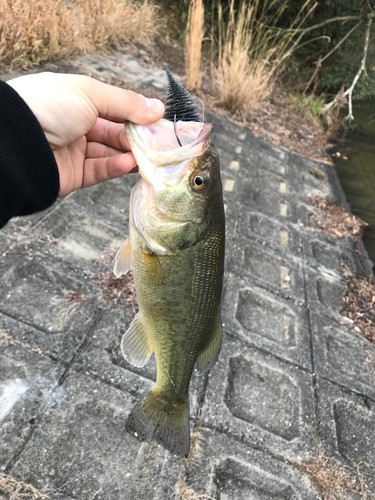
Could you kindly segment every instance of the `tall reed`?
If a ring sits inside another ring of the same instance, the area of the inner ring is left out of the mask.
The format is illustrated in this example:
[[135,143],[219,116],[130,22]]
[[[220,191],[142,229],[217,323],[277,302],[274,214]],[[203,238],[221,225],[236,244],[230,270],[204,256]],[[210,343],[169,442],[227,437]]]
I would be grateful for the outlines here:
[[311,13],[315,7],[312,0],[306,0],[289,29],[282,29],[277,27],[277,23],[283,11],[287,8],[288,0],[284,1],[274,13],[270,14],[275,2],[271,0],[259,0],[241,1],[237,12],[234,0],[230,0],[228,20],[224,23],[222,3],[218,7],[218,26],[219,30],[218,49],[218,59],[216,72],[222,101],[229,110],[245,119],[251,109],[257,109],[271,93],[277,77],[283,68],[286,61],[292,52],[292,42],[305,20]]
[[204,34],[204,8],[202,0],[191,0],[189,8],[187,25],[185,33],[185,63],[187,78],[187,89],[194,91],[199,90],[201,85],[201,80],[200,67],[201,61],[202,45]]

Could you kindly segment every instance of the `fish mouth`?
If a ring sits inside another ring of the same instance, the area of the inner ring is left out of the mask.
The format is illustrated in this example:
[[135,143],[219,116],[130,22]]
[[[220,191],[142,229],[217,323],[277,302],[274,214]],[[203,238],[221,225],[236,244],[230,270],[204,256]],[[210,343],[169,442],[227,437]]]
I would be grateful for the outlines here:
[[208,123],[179,121],[175,124],[168,120],[162,119],[154,124],[147,126],[136,125],[130,122],[125,122],[125,128],[133,152],[137,160],[136,151],[138,148],[157,166],[165,166],[186,160],[200,155],[206,149],[208,141],[212,132],[212,125]]
[[[162,119],[154,124],[147,126],[136,125],[130,122],[125,122],[126,133],[133,153],[138,165],[141,176],[149,186],[155,185],[156,179],[168,178],[170,181],[184,174],[188,169],[192,159],[201,156],[208,147],[212,130],[212,125],[208,123],[179,121],[175,124],[167,119]],[[178,136],[181,146],[178,141]]]

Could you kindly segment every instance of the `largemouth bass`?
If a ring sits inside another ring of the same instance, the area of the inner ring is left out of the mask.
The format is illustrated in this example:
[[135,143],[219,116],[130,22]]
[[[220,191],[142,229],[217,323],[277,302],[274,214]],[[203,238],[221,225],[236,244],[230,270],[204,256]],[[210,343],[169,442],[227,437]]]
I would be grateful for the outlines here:
[[180,120],[172,122],[163,118],[155,124],[141,127],[128,122],[125,125],[131,148],[139,167],[140,175],[131,193],[129,224],[130,235],[118,252],[114,268],[115,276],[121,276],[132,267],[140,310],[122,339],[121,347],[124,357],[135,366],[144,366],[154,351],[157,368],[157,379],[154,387],[132,410],[126,423],[126,430],[141,441],[156,441],[175,455],[187,457],[190,449],[189,416],[189,384],[195,365],[200,373],[212,367],[219,354],[222,338],[220,309],[224,263],[225,219],[220,175],[219,158],[211,139],[212,128],[210,124]]

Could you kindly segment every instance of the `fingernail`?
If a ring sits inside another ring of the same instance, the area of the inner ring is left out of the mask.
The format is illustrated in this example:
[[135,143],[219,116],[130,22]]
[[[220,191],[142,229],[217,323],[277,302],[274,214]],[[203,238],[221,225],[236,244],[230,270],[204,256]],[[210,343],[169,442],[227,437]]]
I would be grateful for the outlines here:
[[164,106],[162,102],[160,100],[156,99],[152,99],[146,98],[148,110],[148,112],[154,114],[158,114],[162,111]]

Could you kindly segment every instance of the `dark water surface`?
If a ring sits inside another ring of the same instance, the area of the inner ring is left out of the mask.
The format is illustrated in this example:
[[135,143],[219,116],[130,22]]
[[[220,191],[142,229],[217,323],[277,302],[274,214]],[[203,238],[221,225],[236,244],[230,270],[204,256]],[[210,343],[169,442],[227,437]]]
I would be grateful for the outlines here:
[[356,103],[353,107],[356,128],[347,133],[347,143],[344,145],[336,146],[335,150],[343,153],[348,152],[348,160],[342,159],[336,162],[337,172],[348,201],[351,206],[352,212],[363,220],[369,223],[364,234],[364,243],[371,259],[375,264],[375,99]]

